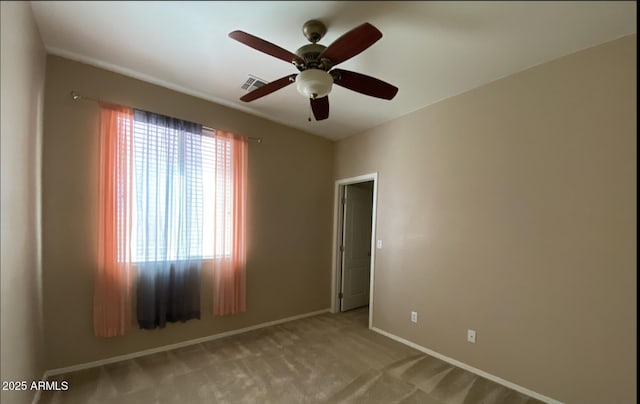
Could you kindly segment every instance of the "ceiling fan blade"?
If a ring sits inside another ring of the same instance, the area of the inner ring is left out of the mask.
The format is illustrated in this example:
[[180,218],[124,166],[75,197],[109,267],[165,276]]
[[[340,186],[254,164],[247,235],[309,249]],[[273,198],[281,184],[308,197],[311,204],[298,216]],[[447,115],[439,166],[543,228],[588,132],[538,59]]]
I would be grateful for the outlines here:
[[262,97],[293,83],[297,74],[292,74],[271,82],[248,93],[241,97],[240,100],[245,102],[249,102]]
[[314,99],[310,99],[311,108],[313,112],[314,116],[317,121],[323,120],[328,118],[329,114],[329,104],[328,95],[323,97]]
[[392,100],[398,91],[398,88],[390,84],[375,78],[355,72],[339,69],[334,69],[331,71],[335,84],[360,93],[371,96],[388,100]]
[[341,36],[327,47],[319,56],[319,59],[326,58],[330,60],[334,66],[349,59],[365,50],[381,38],[382,34],[379,30],[369,23],[364,23]]
[[242,31],[234,31],[229,34],[229,37],[257,50],[285,61],[291,63],[295,61],[303,63],[302,59],[295,54],[274,44],[252,35]]

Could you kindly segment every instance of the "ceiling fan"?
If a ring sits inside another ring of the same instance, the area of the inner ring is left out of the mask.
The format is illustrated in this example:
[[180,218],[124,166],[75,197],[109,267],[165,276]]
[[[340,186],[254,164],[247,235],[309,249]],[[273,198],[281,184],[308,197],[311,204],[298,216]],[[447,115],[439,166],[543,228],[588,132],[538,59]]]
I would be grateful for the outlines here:
[[303,34],[312,43],[300,47],[294,54],[274,44],[242,31],[233,31],[228,35],[233,39],[262,52],[293,64],[301,73],[288,75],[259,87],[239,99],[245,102],[249,102],[267,95],[295,82],[299,93],[310,99],[311,108],[316,121],[328,119],[329,107],[328,95],[333,84],[370,96],[390,100],[396,95],[398,88],[381,80],[362,74],[333,67],[357,55],[375,43],[382,37],[382,33],[370,23],[364,23],[341,36],[327,47],[316,43],[326,34],[326,27],[321,21],[309,20],[303,26]]

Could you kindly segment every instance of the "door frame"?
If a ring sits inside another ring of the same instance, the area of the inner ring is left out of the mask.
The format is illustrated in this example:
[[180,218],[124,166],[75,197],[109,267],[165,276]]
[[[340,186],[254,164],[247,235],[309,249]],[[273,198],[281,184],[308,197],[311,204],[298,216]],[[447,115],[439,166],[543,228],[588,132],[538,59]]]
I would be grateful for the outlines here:
[[368,327],[372,329],[373,319],[374,285],[375,253],[377,198],[378,173],[374,172],[350,178],[340,179],[335,182],[334,201],[333,237],[332,258],[332,276],[331,299],[331,313],[337,313],[340,308],[339,296],[341,279],[341,258],[339,252],[343,222],[343,211],[341,201],[343,197],[345,186],[358,183],[373,181],[372,221],[371,226],[371,243],[370,276],[369,319]]

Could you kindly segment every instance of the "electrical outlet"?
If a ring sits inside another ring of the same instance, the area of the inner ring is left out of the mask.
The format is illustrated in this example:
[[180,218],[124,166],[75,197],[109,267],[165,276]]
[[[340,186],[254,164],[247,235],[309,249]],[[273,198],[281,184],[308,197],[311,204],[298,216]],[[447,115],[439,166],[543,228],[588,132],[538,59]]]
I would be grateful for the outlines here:
[[412,311],[411,314],[411,321],[415,323],[417,323],[418,319],[418,313],[416,311]]
[[476,343],[476,331],[474,330],[468,329],[467,334],[467,341],[471,343]]

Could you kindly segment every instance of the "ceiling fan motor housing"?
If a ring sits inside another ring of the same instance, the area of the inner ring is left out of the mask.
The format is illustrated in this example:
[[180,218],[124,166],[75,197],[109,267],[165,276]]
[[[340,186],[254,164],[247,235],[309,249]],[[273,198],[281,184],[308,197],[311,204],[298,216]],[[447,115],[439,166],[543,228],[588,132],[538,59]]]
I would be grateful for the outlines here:
[[319,57],[326,48],[325,46],[316,43],[302,46],[296,51],[296,55],[300,57],[303,61],[303,63],[294,63],[300,71],[310,68],[319,68],[324,70],[328,70],[331,68],[331,64],[329,60],[325,58],[319,60]]

